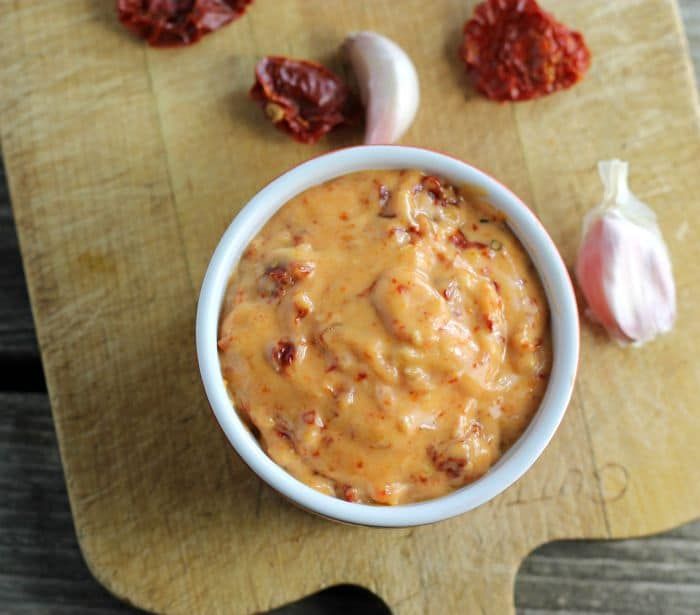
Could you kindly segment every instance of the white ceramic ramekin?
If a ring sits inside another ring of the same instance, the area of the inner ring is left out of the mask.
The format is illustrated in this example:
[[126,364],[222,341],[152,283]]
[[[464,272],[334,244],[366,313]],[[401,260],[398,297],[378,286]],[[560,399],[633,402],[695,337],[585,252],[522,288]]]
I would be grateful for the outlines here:
[[[440,153],[419,148],[396,146],[361,146],[336,151],[310,160],[283,174],[260,191],[239,213],[223,235],[210,261],[202,286],[198,305],[196,327],[196,347],[201,375],[208,399],[219,423],[236,452],[255,473],[273,488],[303,508],[334,520],[363,525],[390,527],[412,526],[440,521],[468,511],[494,498],[522,476],[534,463],[555,433],[569,403],[577,368],[579,348],[579,322],[573,289],[565,266],[554,244],[541,224],[528,207],[508,189],[489,176],[462,161]],[[308,188],[344,174],[363,170],[413,168],[441,176],[456,184],[472,184],[484,190],[493,205],[505,213],[510,227],[527,250],[542,280],[550,306],[553,338],[553,365],[547,390],[540,407],[525,432],[506,454],[479,480],[445,496],[418,503],[391,507],[351,503],[325,495],[307,486],[286,472],[267,455],[239,417],[228,395],[221,374],[217,348],[217,331],[221,307],[228,280],[247,245],[276,211],[293,197]]]

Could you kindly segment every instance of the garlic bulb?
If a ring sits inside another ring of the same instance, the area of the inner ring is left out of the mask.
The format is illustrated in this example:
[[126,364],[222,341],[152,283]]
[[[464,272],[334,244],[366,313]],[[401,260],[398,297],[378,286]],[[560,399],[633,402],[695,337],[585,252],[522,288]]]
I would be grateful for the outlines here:
[[605,190],[602,203],[587,214],[584,220],[583,236],[576,263],[576,277],[588,305],[588,316],[603,325],[613,339],[623,344],[641,344],[672,328],[676,314],[675,288],[669,254],[658,227],[654,212],[631,193],[627,185],[628,166],[626,162],[612,160],[599,162],[599,171]]
[[355,74],[366,113],[365,144],[384,144],[396,142],[411,125],[418,108],[420,95],[417,72],[411,60],[401,47],[389,39],[374,32],[365,31],[349,35],[343,44],[343,50]]

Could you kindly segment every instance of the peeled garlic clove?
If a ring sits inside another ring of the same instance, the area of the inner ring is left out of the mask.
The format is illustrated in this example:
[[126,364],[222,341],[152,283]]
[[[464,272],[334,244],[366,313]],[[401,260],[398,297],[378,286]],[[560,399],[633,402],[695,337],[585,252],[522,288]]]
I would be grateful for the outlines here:
[[599,172],[605,187],[604,201],[586,216],[583,236],[576,263],[576,276],[587,303],[589,316],[604,326],[610,335],[622,344],[640,344],[672,329],[676,315],[675,287],[669,254],[658,227],[653,211],[630,192],[627,183],[628,164],[618,160],[599,162]]
[[406,53],[395,42],[374,32],[364,31],[349,35],[343,43],[343,49],[355,75],[366,112],[365,144],[384,144],[396,142],[411,125],[418,108],[420,95],[418,77],[414,65]]

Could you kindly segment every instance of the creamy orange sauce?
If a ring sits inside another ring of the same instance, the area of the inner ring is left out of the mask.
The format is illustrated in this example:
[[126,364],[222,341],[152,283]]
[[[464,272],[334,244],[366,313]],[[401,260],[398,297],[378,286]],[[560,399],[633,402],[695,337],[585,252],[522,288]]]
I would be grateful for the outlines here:
[[273,460],[301,480],[319,491],[351,501],[388,504],[408,503],[442,495],[481,477],[523,432],[544,395],[552,359],[548,308],[540,281],[527,254],[499,214],[471,190],[459,190],[416,170],[404,171],[371,171],[351,174],[312,188],[288,202],[251,242],[230,281],[221,315],[219,347],[223,375],[234,403]]

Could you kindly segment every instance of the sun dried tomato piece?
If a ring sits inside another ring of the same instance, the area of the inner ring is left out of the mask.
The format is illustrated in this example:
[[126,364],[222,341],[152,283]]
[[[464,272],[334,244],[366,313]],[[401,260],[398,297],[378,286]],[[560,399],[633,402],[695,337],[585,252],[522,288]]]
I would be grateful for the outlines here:
[[428,455],[436,469],[442,472],[445,472],[449,478],[454,479],[459,478],[462,474],[466,465],[467,461],[466,457],[459,457],[449,456],[438,451],[434,446],[430,445],[427,449]]
[[294,284],[294,278],[285,266],[276,266],[267,269],[264,275],[272,282],[273,286],[272,292],[269,294],[273,294],[276,296],[283,296]]
[[286,340],[281,340],[272,348],[271,355],[272,363],[276,371],[281,372],[290,367],[294,361],[296,356],[296,349],[293,342]]
[[448,238],[455,246],[461,249],[468,249],[473,248],[478,249],[487,248],[488,246],[484,243],[467,239],[463,232],[459,229],[456,229]]
[[314,270],[313,264],[309,263],[300,263],[294,262],[287,265],[276,265],[267,269],[259,281],[258,287],[262,295],[278,298],[283,296],[298,282],[309,276]]
[[535,0],[486,0],[475,7],[474,17],[465,23],[464,38],[460,53],[473,79],[476,88],[491,99],[499,101],[520,101],[540,97],[561,89],[569,88],[581,79],[590,65],[590,53],[582,35],[568,28],[539,6]]
[[435,176],[429,175],[423,177],[421,181],[422,188],[430,195],[433,200],[440,204],[443,204],[446,198],[445,191],[439,178]]
[[309,61],[276,56],[270,56],[260,60],[255,68],[256,81],[250,92],[251,97],[260,103],[268,118],[280,129],[286,132],[296,140],[303,143],[315,143],[325,134],[337,126],[343,124],[352,124],[356,122],[359,108],[349,89],[341,79],[325,66]]
[[117,0],[118,17],[123,25],[154,47],[186,46],[196,42],[207,33],[215,31],[244,14],[246,7],[254,0]]

